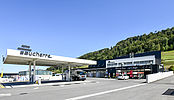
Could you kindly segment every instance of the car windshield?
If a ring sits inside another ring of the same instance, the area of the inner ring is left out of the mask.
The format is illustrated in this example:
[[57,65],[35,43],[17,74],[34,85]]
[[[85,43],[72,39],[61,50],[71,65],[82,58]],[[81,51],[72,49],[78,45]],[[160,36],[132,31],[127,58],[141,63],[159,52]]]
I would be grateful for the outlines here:
[[77,74],[84,75],[86,74],[83,72],[79,72],[78,70]]

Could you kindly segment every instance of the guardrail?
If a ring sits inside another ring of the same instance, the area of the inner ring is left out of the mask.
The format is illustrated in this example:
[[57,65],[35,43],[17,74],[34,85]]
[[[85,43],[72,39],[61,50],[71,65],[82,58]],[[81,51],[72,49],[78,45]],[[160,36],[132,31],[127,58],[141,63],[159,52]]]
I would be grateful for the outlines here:
[[153,74],[146,75],[146,83],[149,83],[162,79],[173,75],[173,71],[168,71],[170,72],[161,72]]

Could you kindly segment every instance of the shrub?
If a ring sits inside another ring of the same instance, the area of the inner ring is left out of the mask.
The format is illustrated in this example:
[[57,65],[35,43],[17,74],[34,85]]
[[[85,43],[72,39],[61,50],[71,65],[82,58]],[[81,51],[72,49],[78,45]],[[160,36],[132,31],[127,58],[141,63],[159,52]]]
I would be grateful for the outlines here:
[[174,66],[170,66],[169,71],[174,71]]

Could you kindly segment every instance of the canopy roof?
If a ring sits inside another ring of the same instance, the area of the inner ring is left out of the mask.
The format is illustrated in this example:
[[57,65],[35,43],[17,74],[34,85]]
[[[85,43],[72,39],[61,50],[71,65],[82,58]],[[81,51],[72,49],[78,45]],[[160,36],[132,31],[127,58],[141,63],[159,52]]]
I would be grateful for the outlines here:
[[96,61],[81,59],[66,57],[52,55],[46,54],[35,52],[25,51],[21,51],[17,50],[7,49],[7,55],[5,59],[4,60],[4,64],[12,64],[25,65],[29,65],[30,62],[36,61],[36,66],[57,66],[61,64],[65,64],[65,65],[67,64],[80,66],[83,65],[96,65],[97,63]]

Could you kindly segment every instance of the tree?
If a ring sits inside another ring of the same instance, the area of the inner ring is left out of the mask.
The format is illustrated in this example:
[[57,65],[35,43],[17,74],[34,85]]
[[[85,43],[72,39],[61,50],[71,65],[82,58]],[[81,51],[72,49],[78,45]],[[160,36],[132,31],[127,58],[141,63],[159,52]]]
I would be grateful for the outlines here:
[[173,44],[170,44],[170,50],[173,50]]
[[174,71],[174,66],[170,66],[169,70],[172,71]]
[[160,48],[160,44],[157,44],[157,51],[158,51],[162,50]]
[[93,52],[85,54],[79,57],[79,58],[95,60],[100,60],[111,59],[120,56],[127,55],[132,52],[137,53],[141,53],[151,51],[157,51],[161,50],[162,51],[173,50],[174,48],[174,27],[172,28],[160,31],[156,31],[155,33],[151,32],[149,34],[145,34],[138,36],[130,37],[124,40],[119,41],[115,46],[111,46],[110,50],[109,48],[102,49],[94,52]]

